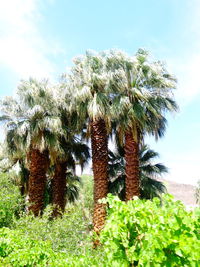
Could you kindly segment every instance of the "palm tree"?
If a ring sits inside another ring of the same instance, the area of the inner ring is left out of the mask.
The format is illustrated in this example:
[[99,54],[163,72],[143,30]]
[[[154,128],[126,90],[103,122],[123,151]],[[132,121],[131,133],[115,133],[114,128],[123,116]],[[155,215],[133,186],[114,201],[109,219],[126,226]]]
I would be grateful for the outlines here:
[[108,192],[108,136],[110,116],[109,112],[110,106],[108,95],[109,87],[109,81],[110,77],[106,69],[105,58],[102,54],[89,51],[83,56],[75,59],[73,68],[70,75],[68,75],[69,87],[72,91],[71,95],[75,95],[72,103],[73,109],[77,110],[80,121],[88,121],[88,133],[91,137],[92,157],[92,162],[94,178],[94,206],[93,223],[95,232],[98,233],[104,225],[106,212],[105,208],[105,204],[99,203],[99,200],[106,197]]
[[71,98],[65,88],[63,93],[62,83],[56,89],[56,93],[59,97],[56,98],[56,108],[60,117],[62,130],[60,135],[58,135],[58,139],[60,146],[60,148],[54,156],[52,160],[54,172],[51,180],[52,188],[52,204],[54,205],[54,209],[53,216],[55,217],[61,214],[64,210],[67,196],[71,196],[68,200],[75,200],[78,195],[77,187],[72,185],[74,184],[69,182],[67,188],[66,186],[67,180],[76,182],[77,181],[75,173],[76,165],[80,163],[82,170],[85,165],[90,157],[89,150],[88,146],[83,143],[82,133],[76,134],[80,132],[80,124],[78,120],[76,111],[70,113],[69,109]]
[[[78,199],[79,195],[80,187],[82,183],[81,177],[77,176],[73,171],[74,170],[69,170],[69,165],[68,167],[68,171],[66,171],[64,177],[64,181],[62,184],[58,182],[54,185],[53,186],[53,181],[55,174],[54,175],[55,170],[55,166],[51,166],[53,167],[49,169],[47,177],[47,183],[45,193],[45,207],[50,204],[54,205],[54,207],[52,215],[54,217],[61,216],[64,211],[66,204],[75,202]],[[56,189],[52,187],[54,186],[54,187],[58,188],[58,186],[62,186],[64,192],[61,199],[60,197],[59,199],[59,195],[55,197],[54,194],[57,194],[57,190],[55,192],[52,191]],[[54,199],[54,204],[53,203],[53,197]],[[60,176],[58,179],[60,180]]]
[[[158,153],[152,150],[146,145],[141,145],[139,151],[139,179],[140,193],[140,197],[146,199],[153,199],[155,196],[160,198],[162,193],[166,193],[166,187],[162,182],[158,180],[162,175],[168,172],[168,170],[163,164],[159,163],[154,164],[155,159],[160,155]],[[114,152],[109,151],[109,179],[110,177],[109,186],[109,192],[114,193],[112,194],[118,195],[121,200],[125,200],[125,169],[124,148],[118,147],[117,153],[112,153]]]
[[56,217],[64,212],[65,204],[65,197],[66,179],[67,161],[68,160],[59,160],[57,157],[57,161],[55,163],[54,169],[54,173],[53,177],[51,181],[52,189],[52,203],[54,207],[53,213],[53,217]]
[[171,94],[171,89],[175,88],[175,78],[168,73],[161,62],[150,62],[146,51],[140,49],[137,53],[135,57],[128,57],[125,53],[115,50],[111,52],[107,60],[107,65],[109,69],[115,70],[115,79],[112,85],[113,95],[112,104],[113,118],[115,118],[116,127],[118,132],[119,138],[124,145],[126,166],[125,164],[126,182],[126,200],[130,200],[135,196],[140,196],[139,179],[139,145],[145,133],[153,134],[157,138],[163,135],[166,126],[165,111],[175,111],[177,106]]
[[[54,174],[52,180],[52,204],[54,205],[54,209],[53,216],[55,217],[61,214],[59,213],[64,211],[67,197],[70,201],[75,200],[78,195],[77,187],[73,185],[72,181],[78,182],[76,181],[80,180],[78,179],[75,173],[76,164],[80,164],[82,168],[84,167],[90,157],[89,150],[87,146],[81,142],[76,141],[75,135],[70,137],[72,138],[68,141],[61,137],[60,144],[65,154],[58,155],[55,161],[54,170]],[[67,184],[68,181],[68,186]]]
[[7,100],[3,102],[3,114],[2,118],[6,124],[7,134],[12,142],[17,148],[17,149],[26,151],[26,156],[29,163],[29,169],[30,173],[29,178],[29,189],[28,193],[30,205],[29,209],[36,217],[42,211],[44,204],[44,194],[46,183],[46,174],[49,164],[49,153],[52,153],[60,147],[57,139],[57,135],[60,134],[61,128],[61,122],[55,111],[51,90],[46,79],[40,82],[31,79],[27,81],[23,81],[18,88],[19,103],[13,99]]
[[[0,167],[4,172],[7,172],[14,169],[16,167],[18,167],[19,171],[14,173],[16,174],[13,177],[14,182],[19,188],[20,192],[22,196],[27,195],[28,191],[28,183],[29,171],[27,166],[26,155],[19,145],[16,144],[14,140],[14,136],[16,124],[16,120],[22,115],[21,110],[16,100],[10,97],[6,97],[1,104],[1,108],[2,114],[0,117],[0,121],[3,121],[6,125],[6,130],[7,128],[6,134],[5,141],[0,148],[2,149],[0,158],[2,163]],[[17,139],[15,136],[15,140]]]
[[[8,98],[4,101],[2,106],[3,110],[2,120],[8,121],[6,139],[8,152],[14,161],[20,164],[20,174],[21,180],[20,182],[22,194],[27,193],[27,183],[29,179],[29,186],[33,181],[36,185],[36,180],[32,181],[28,178],[33,171],[27,169],[25,165],[26,161],[26,155],[21,151],[25,148],[30,163],[28,168],[32,168],[33,152],[37,149],[35,160],[41,160],[40,155],[42,153],[46,155],[48,165],[44,164],[43,174],[44,178],[39,181],[44,183],[38,187],[37,194],[40,194],[40,201],[43,195],[43,202],[40,206],[40,212],[43,205],[44,207],[44,193],[46,186],[46,175],[49,165],[53,165],[54,172],[52,180],[52,202],[55,207],[54,214],[57,214],[57,210],[64,211],[66,199],[65,195],[67,191],[70,196],[69,199],[73,200],[73,191],[76,198],[78,192],[71,181],[66,189],[66,177],[69,181],[74,180],[76,183],[75,174],[66,176],[67,168],[72,170],[74,174],[76,161],[80,162],[82,169],[89,158],[89,152],[88,148],[75,134],[76,126],[74,113],[73,116],[63,108],[62,98],[58,87],[55,86],[53,91],[57,97],[53,97],[51,89],[47,87],[47,82],[45,81],[41,84],[31,79],[29,82],[24,82],[19,89],[20,99],[20,106],[14,99]],[[37,193],[33,193],[35,187],[31,186],[28,193],[30,201],[36,203],[34,197]],[[27,135],[33,135],[36,149],[32,149],[33,143],[27,140]],[[37,127],[40,128],[40,132],[37,136]],[[44,147],[40,146],[42,138]],[[41,125],[44,128],[42,133]],[[36,113],[33,112],[36,108]],[[40,192],[39,188],[43,190]]]

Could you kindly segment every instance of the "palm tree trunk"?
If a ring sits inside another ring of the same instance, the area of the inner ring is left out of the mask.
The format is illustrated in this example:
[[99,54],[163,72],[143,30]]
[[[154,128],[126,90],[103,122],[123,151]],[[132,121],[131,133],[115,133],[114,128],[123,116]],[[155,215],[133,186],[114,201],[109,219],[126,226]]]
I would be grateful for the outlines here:
[[44,203],[44,195],[46,183],[46,173],[48,166],[49,162],[48,151],[46,150],[42,152],[39,151],[41,150],[31,148],[30,155],[29,153],[30,161],[30,166],[29,187],[29,200],[30,204],[29,209],[35,216],[37,216],[42,212]]
[[52,182],[52,202],[55,207],[53,213],[53,217],[57,217],[57,216],[61,215],[62,212],[64,212],[65,206],[65,199],[66,181],[66,174],[67,162],[65,161],[59,162],[58,161],[55,167],[55,171]]
[[106,208],[105,204],[98,203],[98,199],[99,200],[106,197],[108,192],[108,139],[106,127],[104,119],[100,119],[96,121],[91,121],[90,125],[91,127],[91,133],[92,155],[92,159],[94,179],[94,205],[93,222],[94,230],[98,235],[105,223],[106,212]]
[[[126,131],[125,136],[125,162],[126,160],[125,171],[126,176],[125,183],[125,197],[126,201],[130,200],[135,196],[139,196],[140,194],[139,181],[139,141],[137,143],[134,139],[133,136],[131,129],[130,129]],[[138,135],[138,140],[139,140],[139,136]]]

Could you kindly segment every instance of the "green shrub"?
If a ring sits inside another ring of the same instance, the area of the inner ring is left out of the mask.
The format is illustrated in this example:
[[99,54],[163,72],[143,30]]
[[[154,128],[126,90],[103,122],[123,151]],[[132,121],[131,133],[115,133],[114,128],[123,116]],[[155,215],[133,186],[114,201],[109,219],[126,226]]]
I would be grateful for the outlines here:
[[43,216],[39,217],[36,217],[29,215],[24,214],[21,218],[17,219],[13,222],[12,228],[16,229],[20,232],[25,236],[36,240],[51,241],[53,250],[58,252],[60,251],[76,255],[82,254],[86,248],[90,247],[91,241],[91,233],[88,229],[89,221],[83,220],[83,214],[80,206],[69,205],[66,211],[61,218],[53,219],[53,221],[51,217],[52,211],[51,207],[47,207],[44,212]]
[[23,200],[20,194],[18,187],[14,185],[10,178],[10,174],[6,174],[0,173],[0,228],[5,226],[9,226],[12,224],[13,220],[14,217],[17,216],[21,209],[23,204]]
[[18,231],[13,231],[9,229],[3,227],[0,231],[0,250],[1,262],[5,264],[11,264],[11,266],[33,266],[37,264],[41,264],[39,265],[42,266],[46,264],[49,258],[54,256],[54,252],[51,248],[51,246],[48,242],[36,241],[32,239],[25,237]]
[[8,178],[4,176],[4,181],[2,183],[9,193],[14,192],[15,199],[11,204],[9,201],[10,207],[16,207],[16,209],[11,208],[10,213],[9,212],[12,223],[8,224],[11,229],[5,228],[0,228],[0,266],[71,266],[75,267],[96,266],[107,266],[104,261],[105,257],[104,251],[101,248],[97,250],[93,250],[92,245],[92,206],[93,200],[92,187],[92,177],[84,175],[83,178],[83,186],[80,193],[80,200],[66,206],[66,211],[61,218],[53,219],[51,218],[52,210],[50,206],[47,207],[41,217],[35,217],[24,213],[19,217],[12,215],[20,210],[20,197],[18,193],[18,188],[13,185]]
[[148,267],[160,266],[164,267],[183,266],[199,266],[200,262],[200,228],[199,211],[186,211],[184,205],[179,201],[174,202],[172,197],[168,195],[164,196],[161,204],[159,199],[155,198],[151,201],[147,201],[138,199],[126,203],[121,201],[116,197],[109,195],[108,200],[109,207],[107,223],[101,235],[101,240],[104,245],[108,263],[114,266],[143,266]]
[[45,209],[43,215],[40,217],[35,217],[30,215],[24,214],[19,218],[15,219],[12,225],[12,229],[16,229],[22,233],[23,235],[36,240],[50,241],[52,243],[52,247],[54,251],[58,252],[62,251],[68,254],[77,255],[83,255],[87,250],[91,248],[92,244],[91,238],[92,236],[92,204],[93,194],[91,193],[92,187],[92,181],[91,177],[87,176],[83,176],[83,186],[80,193],[80,199],[73,204],[67,204],[65,213],[63,214],[62,218],[53,219],[51,218],[52,210],[50,206]]
[[94,252],[89,251],[84,255],[77,256],[60,252],[56,252],[52,249],[52,245],[50,241],[39,241],[23,235],[20,231],[15,230],[11,230],[7,228],[0,228],[0,266],[7,266],[20,267],[27,266],[25,267],[38,266],[58,266],[62,267],[69,266],[77,267],[86,266],[102,266],[106,266],[103,262],[103,258],[98,254]]

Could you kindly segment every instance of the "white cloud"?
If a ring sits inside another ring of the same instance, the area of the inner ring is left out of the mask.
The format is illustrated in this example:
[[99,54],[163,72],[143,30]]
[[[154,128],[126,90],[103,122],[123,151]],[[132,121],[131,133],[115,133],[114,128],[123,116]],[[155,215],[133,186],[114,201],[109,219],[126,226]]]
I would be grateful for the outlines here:
[[56,67],[49,61],[48,56],[60,52],[59,45],[55,42],[49,42],[43,37],[38,28],[38,23],[42,18],[42,17],[39,11],[39,4],[44,3],[44,1],[30,0],[10,0],[4,1],[2,0],[0,4],[0,64],[13,72],[20,78],[26,78],[30,76],[38,77],[49,76],[55,72]]

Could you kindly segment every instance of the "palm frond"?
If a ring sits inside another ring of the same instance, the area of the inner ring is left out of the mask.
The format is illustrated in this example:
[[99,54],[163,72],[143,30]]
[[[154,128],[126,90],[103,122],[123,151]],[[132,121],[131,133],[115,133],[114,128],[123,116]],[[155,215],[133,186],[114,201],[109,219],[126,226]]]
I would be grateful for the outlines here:
[[[155,159],[160,155],[158,153],[151,149],[150,150],[148,145],[141,145],[139,153],[139,157],[140,175],[139,173],[140,181],[140,192],[142,198],[151,199],[156,196],[161,198],[161,194],[166,192],[166,188],[163,183],[163,182],[158,180],[162,175],[168,172],[168,170],[166,166],[160,163],[154,163]],[[109,150],[109,191],[113,194],[118,195],[123,201],[125,198],[125,169],[124,150],[120,145],[116,154]]]

